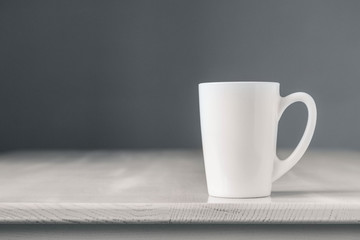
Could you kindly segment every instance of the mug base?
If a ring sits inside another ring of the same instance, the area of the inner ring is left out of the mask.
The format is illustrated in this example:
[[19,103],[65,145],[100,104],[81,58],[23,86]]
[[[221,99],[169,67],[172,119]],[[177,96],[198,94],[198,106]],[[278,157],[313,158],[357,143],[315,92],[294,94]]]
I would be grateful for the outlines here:
[[265,198],[270,197],[270,194],[261,195],[247,196],[242,196],[244,195],[238,196],[223,196],[211,194],[208,195],[211,197],[219,198],[232,199],[248,199],[261,198]]

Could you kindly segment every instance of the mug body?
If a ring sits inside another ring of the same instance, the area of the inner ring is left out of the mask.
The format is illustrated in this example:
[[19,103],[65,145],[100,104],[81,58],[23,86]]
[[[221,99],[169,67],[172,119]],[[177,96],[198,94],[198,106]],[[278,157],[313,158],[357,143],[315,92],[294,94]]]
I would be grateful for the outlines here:
[[264,197],[270,195],[271,191],[273,166],[276,153],[276,149],[278,118],[278,111],[280,98],[279,89],[279,83],[273,82],[215,82],[213,83],[203,83],[199,84],[200,115],[203,150],[208,191],[210,196],[218,197],[239,198]]

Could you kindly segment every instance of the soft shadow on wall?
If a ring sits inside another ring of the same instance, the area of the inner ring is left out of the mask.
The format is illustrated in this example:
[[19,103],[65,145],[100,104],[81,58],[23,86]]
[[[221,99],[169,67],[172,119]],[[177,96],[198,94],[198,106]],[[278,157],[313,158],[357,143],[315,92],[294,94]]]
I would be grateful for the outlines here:
[[[65,148],[71,149],[136,148],[186,148],[201,147],[198,107],[197,84],[204,81],[259,80],[277,81],[281,83],[281,94],[285,95],[298,91],[306,91],[314,97],[318,106],[318,125],[311,147],[359,149],[360,96],[358,92],[360,72],[360,31],[358,25],[360,21],[360,1],[207,1],[203,0],[193,1],[44,1],[0,1],[0,29],[2,33],[0,40],[0,97],[0,150]],[[306,119],[306,108],[296,103],[284,116],[280,124],[279,147],[293,147],[301,137]]]

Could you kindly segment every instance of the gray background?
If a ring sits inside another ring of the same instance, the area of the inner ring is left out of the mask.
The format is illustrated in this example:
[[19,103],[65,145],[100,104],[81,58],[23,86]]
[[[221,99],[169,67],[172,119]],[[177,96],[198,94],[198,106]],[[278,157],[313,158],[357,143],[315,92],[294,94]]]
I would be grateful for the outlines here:
[[[0,150],[60,148],[73,149],[134,148],[192,148],[201,146],[198,107],[197,84],[204,81],[257,80],[277,81],[281,83],[281,94],[285,95],[297,91],[305,91],[313,96],[318,106],[318,124],[312,148],[343,148],[358,149],[360,144],[360,93],[360,1],[168,1],[42,1],[0,1]],[[306,120],[306,108],[300,104],[296,104],[286,112],[280,123],[279,147],[294,147],[301,136]]]
[[181,240],[195,239],[210,240],[220,239],[237,240],[256,240],[260,239],[277,240],[281,239],[304,240],[357,240],[360,233],[360,228],[356,225],[344,225],[304,224],[288,224],[284,225],[274,224],[262,224],[258,225],[250,224],[232,224],[228,225],[214,224],[209,225],[203,224],[173,224],[128,224],[124,225],[118,224],[104,224],[100,225],[96,224],[89,225],[75,224],[4,224],[0,225],[0,237],[9,240],[16,240],[25,239],[29,240],[68,239],[88,240],[101,239],[111,240],[116,239],[156,240],[160,239]]

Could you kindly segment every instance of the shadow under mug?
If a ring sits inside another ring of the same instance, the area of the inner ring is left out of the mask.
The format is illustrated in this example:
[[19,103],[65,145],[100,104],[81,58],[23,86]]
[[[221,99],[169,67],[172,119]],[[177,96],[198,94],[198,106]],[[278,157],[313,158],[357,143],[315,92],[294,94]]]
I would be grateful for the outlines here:
[[[265,197],[270,195],[272,183],[292,168],[301,158],[310,144],[315,129],[317,114],[316,106],[312,96],[301,92],[291,94],[282,98],[279,93],[279,83],[275,82],[213,82],[199,84],[200,115],[203,150],[208,192],[210,196],[218,197],[239,198]],[[297,147],[287,159],[281,161],[276,154],[276,149],[278,122],[285,109],[294,102],[303,102],[308,110],[308,119],[304,134]]]

